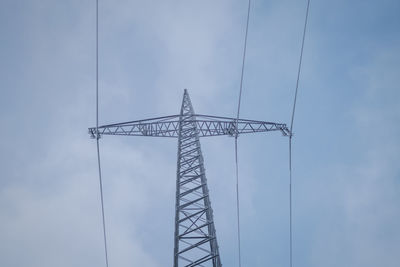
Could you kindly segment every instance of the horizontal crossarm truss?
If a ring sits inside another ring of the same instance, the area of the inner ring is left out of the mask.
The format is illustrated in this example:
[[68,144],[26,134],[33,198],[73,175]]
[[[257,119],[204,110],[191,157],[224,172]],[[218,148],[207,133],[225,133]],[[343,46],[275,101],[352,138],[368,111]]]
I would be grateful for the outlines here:
[[[289,136],[290,132],[286,124],[242,119],[237,120],[232,118],[193,114],[191,122],[196,124],[196,128],[198,132],[198,137],[218,136],[223,135],[234,136],[238,134],[252,133],[274,131],[280,131],[285,136]],[[97,132],[95,127],[89,129],[89,133],[94,139],[96,136],[107,135],[138,136],[163,137],[173,137],[177,138],[179,134],[179,115],[168,116],[155,118],[128,122],[105,125],[99,127]]]

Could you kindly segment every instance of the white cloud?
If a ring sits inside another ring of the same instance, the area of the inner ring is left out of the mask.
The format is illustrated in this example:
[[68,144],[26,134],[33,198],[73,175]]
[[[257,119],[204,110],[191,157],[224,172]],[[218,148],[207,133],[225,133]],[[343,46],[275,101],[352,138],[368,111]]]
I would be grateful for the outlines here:
[[319,266],[397,266],[397,252],[400,248],[400,234],[398,228],[400,221],[399,194],[400,188],[399,184],[400,170],[397,161],[400,155],[400,143],[397,137],[400,129],[397,123],[400,113],[399,107],[392,100],[399,96],[395,83],[400,64],[397,48],[390,48],[383,52],[376,54],[370,64],[361,68],[359,81],[364,81],[365,88],[364,93],[357,103],[354,120],[357,129],[354,143],[358,148],[350,162],[344,162],[334,171],[326,172],[318,183],[322,187],[322,191],[332,198],[324,201],[327,210],[322,213],[329,215],[317,227],[314,238],[315,245],[313,249],[314,265]]
[[[94,124],[94,9],[93,2],[72,1],[62,5],[53,1],[42,1],[40,5],[27,6],[29,18],[13,18],[25,31],[26,51],[14,60],[22,71],[15,73],[13,79],[21,79],[15,88],[3,86],[7,101],[1,108],[0,118],[4,129],[0,144],[0,157],[3,163],[0,194],[0,266],[101,266],[104,260],[94,139],[89,139],[85,129]],[[196,111],[225,115],[234,114],[240,69],[246,3],[237,1],[126,1],[100,1],[100,122],[114,122],[179,112],[183,88],[188,88]],[[295,159],[296,169],[295,246],[296,259],[302,258],[298,266],[378,266],[393,266],[400,241],[396,227],[399,221],[398,196],[399,118],[397,79],[399,62],[397,50],[388,50],[376,56],[369,66],[352,72],[355,81],[365,81],[366,90],[357,105],[350,132],[357,136],[343,155],[339,153],[330,156],[331,163],[324,160],[328,153],[315,142],[306,143],[307,151]],[[111,266],[169,266],[172,259],[176,142],[171,140],[104,137],[101,142],[105,204]],[[257,138],[257,145],[240,139],[240,158],[242,210],[244,261],[262,267],[266,261],[276,266],[287,260],[287,207],[286,153],[286,141]],[[266,114],[284,117],[280,111],[285,110],[287,92],[281,89],[290,84],[289,69],[296,65],[298,51],[291,25],[297,25],[297,14],[304,14],[298,6],[286,9],[287,3],[270,6],[255,2],[254,21],[250,30],[249,72],[243,105],[243,114]],[[236,261],[236,242],[233,139],[203,141],[203,149],[219,241],[224,265],[234,265]],[[309,69],[317,71],[318,59],[324,51],[308,49],[314,60]],[[306,45],[317,46],[315,39],[327,37],[315,35]],[[304,127],[304,136],[315,136],[309,128]],[[343,91],[334,91],[338,98],[349,96]],[[303,107],[315,104],[304,97]],[[318,166],[308,167],[306,162],[319,162]],[[332,124],[339,125],[339,119],[331,116]],[[328,100],[329,92],[319,91]],[[281,84],[280,89],[269,88]],[[306,88],[312,93],[316,88]]]

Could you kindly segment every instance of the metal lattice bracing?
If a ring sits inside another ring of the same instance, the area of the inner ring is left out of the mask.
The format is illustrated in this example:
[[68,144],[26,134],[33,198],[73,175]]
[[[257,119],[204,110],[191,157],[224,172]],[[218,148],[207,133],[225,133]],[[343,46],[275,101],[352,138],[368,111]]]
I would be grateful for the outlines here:
[[99,138],[103,135],[166,137],[178,138],[177,178],[176,183],[176,200],[174,258],[174,267],[190,267],[194,266],[207,267],[222,267],[217,241],[212,209],[207,184],[203,159],[199,139],[200,137],[219,136],[225,135],[230,136],[236,136],[241,134],[279,131],[284,137],[292,134],[285,124],[270,122],[222,117],[195,114],[187,91],[185,88],[180,115],[175,115],[99,126],[97,131],[96,127],[89,128],[89,134],[94,138]]
[[[235,136],[236,132],[239,134],[264,132],[275,131],[280,131],[285,136],[289,136],[289,130],[285,124],[261,121],[230,118],[205,115],[194,114],[189,120],[196,125],[199,137],[220,136],[222,135]],[[101,126],[98,129],[98,135],[144,136],[155,137],[170,137],[175,138],[179,137],[180,115],[173,115],[163,117],[127,122],[113,124]],[[92,137],[96,137],[96,128],[89,128],[89,132]]]
[[178,153],[176,195],[175,234],[174,259],[174,267],[183,266],[207,266],[218,267],[222,266],[219,253],[212,211],[202,155],[199,138],[199,131],[195,120],[193,108],[189,96],[185,90],[179,121],[178,138]]

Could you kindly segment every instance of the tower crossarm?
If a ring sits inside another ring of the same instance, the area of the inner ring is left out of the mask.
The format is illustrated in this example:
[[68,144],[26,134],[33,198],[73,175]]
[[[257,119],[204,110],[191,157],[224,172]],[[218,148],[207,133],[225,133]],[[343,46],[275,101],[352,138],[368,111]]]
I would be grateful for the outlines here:
[[[231,118],[197,114],[194,114],[188,118],[185,116],[184,121],[188,123],[195,122],[199,137],[218,136],[224,135],[233,136],[242,134],[263,132],[276,131],[281,132],[283,136],[290,136],[291,133],[286,124],[262,121]],[[172,137],[177,138],[179,135],[179,123],[180,115],[172,115],[168,116],[148,119],[119,123],[99,126],[98,131],[95,127],[89,128],[89,133],[93,139],[94,138],[104,135],[140,136],[161,137]]]

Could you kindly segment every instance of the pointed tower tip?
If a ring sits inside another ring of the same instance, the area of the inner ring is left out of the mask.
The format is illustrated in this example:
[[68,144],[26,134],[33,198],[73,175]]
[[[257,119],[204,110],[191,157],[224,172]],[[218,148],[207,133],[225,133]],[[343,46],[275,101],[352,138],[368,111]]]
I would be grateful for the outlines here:
[[186,94],[188,93],[186,87],[184,90],[185,95]]

